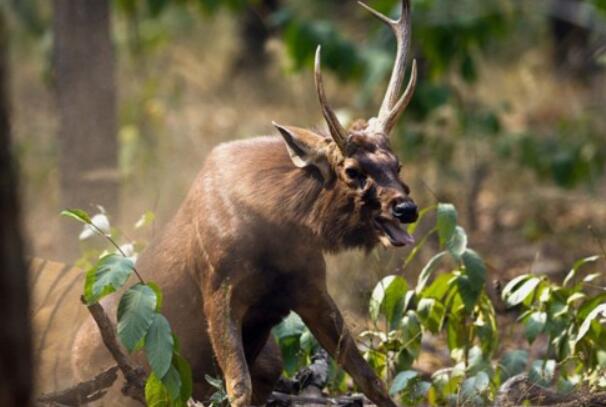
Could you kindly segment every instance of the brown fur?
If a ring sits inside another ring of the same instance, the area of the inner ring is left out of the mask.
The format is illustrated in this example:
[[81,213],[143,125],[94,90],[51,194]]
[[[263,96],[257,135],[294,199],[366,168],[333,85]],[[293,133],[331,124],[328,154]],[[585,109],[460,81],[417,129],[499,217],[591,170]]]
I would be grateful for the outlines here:
[[[223,372],[232,406],[245,406],[253,402],[262,404],[282,370],[277,348],[270,337],[270,329],[292,310],[298,312],[319,341],[351,375],[367,396],[380,406],[393,406],[383,386],[358,352],[353,339],[344,326],[342,317],[326,290],[325,267],[322,252],[357,247],[369,249],[378,243],[377,232],[372,224],[372,217],[385,211],[395,197],[405,199],[407,188],[397,178],[397,161],[386,145],[374,143],[371,152],[361,144],[353,157],[343,157],[330,139],[302,129],[290,128],[295,133],[317,141],[334,176],[328,183],[316,167],[296,168],[289,157],[283,143],[278,137],[264,137],[220,145],[212,151],[182,206],[162,235],[145,250],[137,263],[138,270],[147,280],[157,282],[165,291],[164,312],[181,341],[182,352],[192,365],[196,384],[194,397],[204,400],[210,391],[204,380],[204,374],[216,375]],[[90,376],[110,361],[93,324],[89,322],[80,329],[74,350],[74,365],[81,377]],[[364,188],[354,187],[343,171],[349,164],[363,167],[369,178]],[[115,310],[115,298],[104,304]]]

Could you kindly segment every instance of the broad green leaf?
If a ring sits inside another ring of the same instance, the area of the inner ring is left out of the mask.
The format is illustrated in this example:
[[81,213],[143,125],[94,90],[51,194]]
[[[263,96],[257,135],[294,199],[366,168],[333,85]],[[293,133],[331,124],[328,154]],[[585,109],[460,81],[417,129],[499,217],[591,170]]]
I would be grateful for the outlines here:
[[464,400],[464,402],[481,395],[488,390],[490,383],[490,378],[485,372],[481,371],[474,376],[467,378],[463,383],[461,389],[461,394]]
[[470,249],[466,249],[462,256],[463,263],[465,266],[465,273],[456,279],[459,290],[459,293],[468,312],[472,310],[476,304],[479,298],[484,286],[486,275],[485,265],[479,255],[474,251]]
[[441,247],[444,247],[454,233],[457,222],[457,213],[455,208],[452,204],[446,203],[439,203],[437,210],[437,226],[439,239]]
[[152,282],[147,282],[146,284],[153,290],[156,296],[156,311],[160,313],[163,303],[163,294],[161,289],[156,283]]
[[291,312],[284,320],[273,329],[273,334],[280,340],[289,337],[295,336],[297,337],[301,335],[306,329],[305,325],[297,313]]
[[586,294],[579,292],[575,292],[567,298],[566,303],[568,305],[570,305],[580,300],[583,300],[588,297],[587,296]]
[[402,391],[407,389],[408,385],[412,382],[412,380],[418,377],[418,373],[416,371],[408,370],[407,371],[399,372],[394,379],[389,392],[390,396],[394,396]]
[[403,347],[409,351],[414,357],[418,356],[421,349],[422,334],[421,327],[417,314],[413,311],[408,311],[402,319],[401,327]]
[[61,215],[64,216],[69,217],[85,224],[89,225],[92,223],[90,215],[85,211],[80,209],[67,209],[62,211],[61,210]]
[[460,226],[456,226],[455,229],[450,238],[446,243],[446,246],[451,255],[456,259],[459,259],[467,249],[467,235],[464,229]]
[[602,275],[602,273],[598,272],[599,273],[594,273],[590,274],[583,278],[583,282],[586,283],[590,283]]
[[397,324],[401,318],[403,310],[404,297],[408,289],[408,283],[400,276],[392,275],[384,278],[376,285],[371,296],[369,307],[370,315],[373,321],[377,321],[380,314],[384,316],[392,328]]
[[526,298],[532,294],[537,287],[541,281],[541,279],[536,277],[531,277],[522,284],[517,288],[511,292],[508,296],[504,298],[507,305],[510,307],[517,305],[523,302]]
[[109,294],[114,292],[123,286],[133,272],[134,265],[131,259],[115,254],[110,254],[101,258],[97,263],[94,268],[88,271],[86,275],[84,291],[85,300],[88,304],[92,304]]
[[442,321],[444,317],[445,311],[444,305],[440,302],[432,298],[422,298],[419,302],[417,308],[417,314],[424,328],[435,334],[438,334],[441,328]]
[[525,323],[525,334],[527,339],[529,343],[533,343],[537,336],[544,331],[547,318],[547,314],[544,312],[538,312],[538,311],[530,314],[528,318]]
[[318,345],[318,344],[315,338],[307,328],[301,335],[299,339],[300,346],[302,351],[306,352],[307,354],[311,354]]
[[131,353],[140,340],[147,334],[148,330],[154,319],[156,304],[156,297],[154,291],[146,285],[140,284],[136,284],[128,290],[122,297],[118,306],[117,319],[118,319],[117,334],[123,344]]
[[453,282],[455,278],[454,273],[445,273],[443,274],[439,274],[430,285],[423,290],[420,297],[427,297],[436,299],[440,301],[443,301],[448,292],[453,289],[452,281]]
[[160,379],[152,372],[148,378],[146,382],[145,389],[145,397],[147,406],[152,407],[166,407],[171,405],[171,399],[169,394],[166,388]]
[[481,288],[483,287],[486,277],[486,268],[483,261],[479,255],[474,251],[470,249],[466,249],[462,256],[463,263],[465,267],[465,274],[470,277],[470,280]]
[[556,364],[555,360],[550,359],[548,360],[539,360],[532,361],[530,372],[529,370],[529,380],[533,383],[537,384],[541,386],[546,387],[550,386],[555,374]]
[[532,277],[533,276],[529,274],[525,274],[516,277],[511,280],[503,287],[502,294],[502,299],[505,300],[518,285]]
[[193,388],[193,384],[192,371],[190,366],[188,362],[181,356],[177,353],[173,353],[173,364],[178,372],[182,383],[180,396],[181,400],[186,401],[191,397]]
[[587,316],[581,325],[578,332],[575,342],[579,342],[587,333],[591,327],[591,323],[600,316],[606,316],[606,302],[595,307]]
[[501,374],[500,378],[502,383],[509,378],[518,374],[523,373],[526,369],[528,362],[529,355],[528,351],[522,350],[513,350],[515,351],[510,351],[504,354],[500,362]]
[[147,360],[151,367],[154,373],[157,377],[164,378],[172,362],[173,350],[174,343],[170,325],[166,319],[162,314],[156,313],[153,317],[153,321],[149,328],[145,337],[145,353]]
[[437,268],[440,262],[447,252],[443,251],[432,257],[422,270],[418,278],[416,289],[416,293],[419,294],[424,290],[430,278],[433,273]]
[[596,255],[594,256],[587,257],[579,260],[574,263],[572,268],[567,275],[563,283],[563,286],[566,287],[571,285],[581,267],[586,264],[595,262],[600,259],[601,256]]
[[180,375],[178,371],[175,367],[171,365],[165,376],[162,378],[162,382],[166,388],[171,399],[172,400],[176,400],[180,398],[182,385],[181,379]]

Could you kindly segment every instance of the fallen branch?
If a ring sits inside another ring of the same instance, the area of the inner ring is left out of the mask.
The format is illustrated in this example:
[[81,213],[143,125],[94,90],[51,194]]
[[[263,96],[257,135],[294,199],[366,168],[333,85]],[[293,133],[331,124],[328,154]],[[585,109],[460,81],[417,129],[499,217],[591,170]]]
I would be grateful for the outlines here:
[[80,383],[70,388],[57,392],[48,394],[44,394],[38,397],[37,401],[42,404],[76,406],[91,402],[100,399],[105,395],[108,388],[111,387],[117,378],[118,366],[113,366],[95,377],[91,380]]
[[273,392],[266,404],[269,407],[309,406],[314,405],[349,407],[364,407],[364,398],[361,396],[346,396],[333,398],[331,397],[322,397],[300,396],[286,394],[277,392]]
[[123,394],[145,405],[145,399],[144,392],[146,376],[145,370],[139,366],[133,365],[128,357],[122,350],[116,337],[114,327],[102,306],[98,303],[88,305],[82,296],[81,301],[85,304],[98,327],[104,344],[118,365],[112,367],[88,381],[77,384],[67,389],[38,397],[37,401],[43,404],[57,405],[76,406],[99,399],[105,395],[108,388],[112,386],[116,379],[118,368],[126,380],[122,390]]
[[[126,380],[122,390],[123,394],[136,400],[145,405],[145,398],[144,393],[146,374],[143,368],[133,365],[126,354],[122,350],[117,340],[114,327],[102,306],[98,302],[87,306],[99,329],[104,343],[107,348],[118,365]],[[83,296],[81,300],[85,305],[86,303]]]

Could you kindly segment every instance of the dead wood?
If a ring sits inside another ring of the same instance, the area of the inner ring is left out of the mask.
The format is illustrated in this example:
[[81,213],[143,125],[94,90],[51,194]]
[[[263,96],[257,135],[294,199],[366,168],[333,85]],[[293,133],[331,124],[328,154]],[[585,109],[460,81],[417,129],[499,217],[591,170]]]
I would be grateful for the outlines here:
[[108,388],[111,387],[117,378],[118,366],[113,366],[95,377],[91,380],[80,383],[70,388],[54,393],[44,394],[38,397],[37,401],[42,404],[74,406],[78,406],[90,402],[100,399],[106,394]]
[[104,396],[108,388],[112,386],[117,377],[117,369],[121,371],[126,381],[122,389],[123,394],[140,402],[145,405],[145,398],[144,393],[146,374],[144,369],[133,364],[120,346],[116,337],[114,327],[102,306],[98,303],[88,305],[82,296],[81,300],[85,305],[99,328],[102,339],[106,347],[118,365],[107,370],[88,381],[79,383],[67,389],[38,397],[37,401],[43,404],[73,406],[78,406],[99,399]]

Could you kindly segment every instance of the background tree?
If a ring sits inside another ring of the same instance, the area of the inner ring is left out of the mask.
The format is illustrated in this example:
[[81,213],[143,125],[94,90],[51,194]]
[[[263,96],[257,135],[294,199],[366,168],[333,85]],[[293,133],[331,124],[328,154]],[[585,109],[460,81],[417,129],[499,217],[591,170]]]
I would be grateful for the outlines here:
[[32,364],[27,276],[25,264],[22,256],[23,252],[20,228],[16,173],[15,166],[11,156],[11,143],[9,119],[7,66],[6,61],[8,40],[2,13],[0,10],[0,225],[0,297],[0,314],[3,322],[0,331],[0,406],[29,406],[32,392]]
[[[110,2],[103,0],[80,1],[76,0],[53,0],[54,22],[54,70],[55,88],[60,119],[59,148],[59,164],[61,191],[61,206],[66,207],[79,207],[88,208],[93,204],[103,205],[111,214],[118,214],[119,179],[117,170],[116,107],[116,88],[114,80],[114,51],[110,35]],[[73,248],[66,245],[67,252],[73,252]]]

